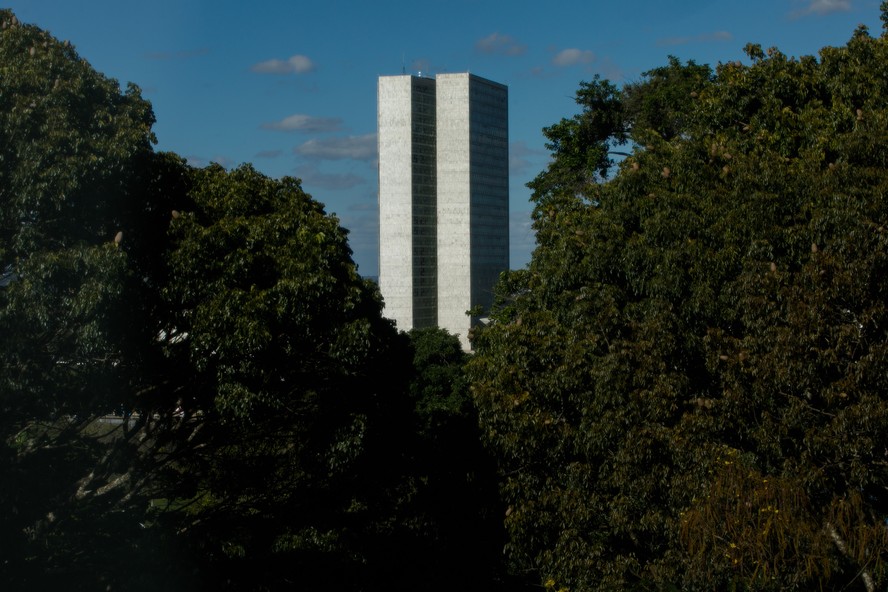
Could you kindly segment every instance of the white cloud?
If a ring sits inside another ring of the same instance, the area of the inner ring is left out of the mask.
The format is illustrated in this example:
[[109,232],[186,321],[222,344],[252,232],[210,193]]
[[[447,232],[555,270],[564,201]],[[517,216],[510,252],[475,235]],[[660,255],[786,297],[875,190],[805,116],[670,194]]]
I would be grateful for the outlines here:
[[254,64],[250,69],[254,72],[265,74],[300,74],[310,72],[314,70],[315,66],[311,59],[303,55],[295,55],[285,60],[273,59]]
[[514,56],[523,55],[526,50],[526,45],[518,43],[515,39],[508,35],[502,35],[496,32],[477,41],[475,45],[476,50],[482,53],[489,54],[498,54]]
[[367,134],[360,136],[352,136],[336,138],[318,139],[312,139],[294,148],[294,153],[311,158],[330,160],[350,159],[357,160],[374,160],[377,155],[377,134]]
[[267,122],[260,125],[264,129],[281,131],[304,132],[326,132],[337,131],[341,128],[342,120],[338,118],[334,118],[312,117],[308,115],[300,114],[295,114],[276,122]]
[[553,57],[553,64],[560,67],[564,67],[582,64],[589,64],[595,60],[595,56],[593,52],[589,50],[583,50],[573,48],[563,50]]
[[791,16],[796,17],[800,17],[813,14],[823,15],[839,11],[846,11],[851,10],[851,0],[806,0],[806,4],[805,8],[800,9],[792,13]]
[[814,13],[820,14],[824,14],[837,11],[847,11],[851,9],[851,4],[850,0],[813,0],[807,10]]

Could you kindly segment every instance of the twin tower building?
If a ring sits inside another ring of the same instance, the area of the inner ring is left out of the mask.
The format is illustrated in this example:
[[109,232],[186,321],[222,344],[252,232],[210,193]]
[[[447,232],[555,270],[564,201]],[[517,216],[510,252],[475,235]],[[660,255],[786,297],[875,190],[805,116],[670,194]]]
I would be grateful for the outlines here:
[[467,73],[439,74],[434,78],[406,75],[379,77],[378,86],[379,222],[379,284],[385,303],[384,314],[402,330],[438,326],[458,335],[465,349],[470,349],[469,330],[480,318],[467,316],[467,311],[480,306],[485,313],[492,303],[494,286],[500,273],[509,268],[508,111],[508,87]]

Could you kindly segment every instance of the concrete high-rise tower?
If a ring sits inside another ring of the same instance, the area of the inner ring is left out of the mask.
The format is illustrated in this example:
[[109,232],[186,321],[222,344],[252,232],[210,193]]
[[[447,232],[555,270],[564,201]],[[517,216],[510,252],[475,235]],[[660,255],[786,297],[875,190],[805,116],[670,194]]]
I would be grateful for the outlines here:
[[379,252],[380,288],[385,298],[385,313],[401,330],[437,325],[436,194],[435,101],[435,80],[410,76],[379,77],[378,89],[379,218],[380,244]]
[[400,329],[437,325],[459,336],[467,350],[469,328],[478,319],[470,319],[465,312],[479,305],[486,310],[492,303],[492,290],[499,274],[508,268],[508,87],[467,73],[438,75],[436,79],[404,75],[379,77],[378,92],[380,251],[380,287],[386,303],[385,316],[394,319]]

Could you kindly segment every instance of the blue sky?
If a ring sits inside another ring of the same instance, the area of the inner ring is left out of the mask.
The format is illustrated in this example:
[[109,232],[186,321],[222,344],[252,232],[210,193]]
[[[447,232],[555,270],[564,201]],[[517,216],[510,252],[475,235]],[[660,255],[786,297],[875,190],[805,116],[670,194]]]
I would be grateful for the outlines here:
[[273,178],[288,175],[302,178],[304,190],[323,203],[349,230],[354,257],[364,275],[377,275],[376,136],[376,79],[380,75],[407,73],[470,72],[510,86],[511,267],[524,267],[533,247],[529,193],[524,185],[545,167],[548,157],[541,129],[577,112],[573,97],[579,83],[597,74],[618,83],[638,80],[643,71],[666,64],[667,55],[708,64],[745,59],[742,48],[749,41],[795,56],[814,54],[823,46],[844,44],[858,24],[866,24],[874,35],[880,35],[879,0],[637,0],[633,1],[551,0],[545,3],[520,0],[430,0],[423,2],[338,0],[285,1],[94,0],[7,0],[4,4],[24,22],[34,24],[69,42],[99,71],[124,83],[135,82],[155,107],[158,149],[175,151],[199,166],[214,160],[230,168],[246,161]]

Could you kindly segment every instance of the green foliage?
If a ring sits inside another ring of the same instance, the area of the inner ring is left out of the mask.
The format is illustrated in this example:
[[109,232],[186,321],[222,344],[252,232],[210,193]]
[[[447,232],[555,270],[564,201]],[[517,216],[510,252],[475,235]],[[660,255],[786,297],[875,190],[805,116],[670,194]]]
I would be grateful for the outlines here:
[[[325,215],[322,206],[303,193],[295,179],[271,180],[244,166],[228,174],[219,166],[194,171],[191,196],[196,202],[196,211],[183,213],[171,222],[177,246],[171,257],[171,281],[166,297],[181,311],[167,335],[185,335],[193,368],[214,381],[215,404],[227,419],[248,419],[255,411],[276,412],[290,404],[287,393],[297,390],[324,392],[341,388],[335,380],[347,383],[366,371],[372,355],[381,355],[380,347],[387,330],[379,317],[380,299],[356,273],[344,233],[336,219]],[[273,380],[266,372],[270,370],[287,371]]]
[[659,139],[669,141],[686,132],[690,123],[689,119],[692,103],[713,79],[711,69],[705,65],[698,65],[692,60],[683,66],[675,56],[670,56],[667,66],[653,69],[642,74],[643,78],[642,82],[625,85],[622,90],[626,111],[629,115],[632,139],[637,143],[641,143],[652,134]]
[[[823,49],[819,58],[790,59],[774,49],[747,48],[753,64],[723,63],[712,77],[706,67],[674,61],[614,95],[631,126],[613,126],[612,136],[583,144],[579,126],[570,132],[593,160],[605,144],[629,137],[635,148],[611,181],[578,188],[534,182],[538,245],[528,269],[505,277],[491,326],[478,334],[469,372],[484,436],[499,460],[506,498],[510,556],[519,569],[535,569],[549,588],[576,590],[647,589],[835,589],[884,586],[888,555],[885,434],[888,425],[886,265],[888,261],[886,149],[888,40],[859,29],[844,47]],[[563,156],[556,148],[550,171],[573,167],[584,155]]]
[[534,191],[534,199],[541,199],[548,194],[561,193],[582,193],[586,187],[597,179],[606,178],[613,163],[610,157],[611,144],[625,144],[627,123],[625,118],[622,98],[618,88],[607,80],[601,80],[597,75],[591,83],[582,82],[575,101],[582,107],[582,112],[570,119],[563,119],[558,123],[544,129],[543,133],[549,141],[545,146],[555,155],[547,169],[527,185]]
[[72,396],[65,388],[91,392],[88,397],[107,396],[96,383],[103,376],[124,373],[111,368],[119,361],[122,344],[120,315],[127,306],[122,297],[127,291],[130,262],[121,240],[134,230],[130,214],[143,162],[150,157],[152,111],[133,86],[122,94],[116,82],[94,72],[68,44],[62,44],[35,27],[20,25],[10,11],[0,11],[0,238],[0,265],[12,280],[1,296],[4,307],[0,317],[4,342],[4,391],[56,412],[76,412],[82,395]]
[[[145,468],[137,460],[146,435],[137,428],[165,407],[159,397],[150,397],[168,379],[156,339],[162,315],[158,287],[162,284],[169,204],[182,198],[180,160],[151,152],[153,113],[134,85],[122,92],[117,82],[95,72],[72,48],[34,27],[21,25],[9,10],[0,10],[0,262],[6,282],[0,291],[0,484],[0,501],[7,510],[0,519],[0,578],[13,589],[56,587],[92,589],[128,578],[134,590],[147,583],[108,566],[108,554],[157,575],[152,582],[162,581],[176,563],[137,550],[151,538],[140,529]],[[113,427],[96,420],[112,410],[142,408],[142,415]],[[152,539],[156,549],[164,548],[156,537]]]
[[302,582],[333,582],[338,587],[352,587],[363,575],[377,519],[389,512],[400,465],[396,426],[411,413],[397,376],[406,377],[405,368],[391,368],[389,360],[407,360],[392,324],[381,317],[381,300],[374,286],[357,276],[345,232],[293,179],[271,180],[246,165],[229,172],[217,165],[192,171],[190,196],[195,209],[176,213],[170,224],[175,246],[170,257],[170,281],[164,295],[177,313],[163,334],[170,359],[187,361],[188,380],[178,394],[182,420],[194,430],[170,487],[181,486],[180,497],[193,496],[193,503],[162,517],[186,529],[195,545],[202,545],[216,575],[241,585],[276,586],[295,568]]
[[[478,416],[469,394],[465,366],[468,356],[462,349],[458,338],[439,328],[412,329],[408,334],[413,356],[413,369],[410,391],[416,412],[416,426],[405,435],[405,443],[411,451],[411,465],[405,473],[415,492],[400,510],[397,519],[407,536],[397,553],[402,557],[398,564],[401,577],[391,579],[388,585],[411,590],[421,581],[423,589],[446,590],[520,590],[526,581],[505,572],[501,551],[505,542],[502,521],[504,507],[500,501],[494,459],[482,446],[478,426]],[[412,566],[410,571],[404,572],[404,565]]]
[[433,432],[435,428],[455,417],[470,415],[471,401],[468,395],[468,386],[464,371],[464,366],[468,357],[462,349],[459,341],[445,331],[437,328],[412,329],[409,334],[413,348],[413,368],[416,375],[411,385],[411,394],[416,401],[417,412],[423,420],[425,431]]
[[492,462],[480,447],[458,340],[437,330],[403,337],[381,316],[382,300],[375,285],[357,276],[344,229],[292,179],[271,180],[246,165],[229,172],[218,166],[192,170],[177,155],[152,152],[152,110],[133,85],[122,93],[116,82],[99,75],[66,44],[0,10],[0,505],[0,587],[15,589],[348,589],[442,589],[491,589],[505,585],[499,562],[503,536]]
[[629,142],[644,145],[654,142],[672,139],[686,130],[690,104],[711,80],[712,74],[708,66],[696,64],[692,61],[683,66],[677,58],[670,56],[669,65],[643,73],[643,81],[627,85],[621,89],[596,75],[592,82],[581,82],[575,101],[582,109],[579,114],[544,129],[543,133],[549,141],[546,145],[554,157],[545,170],[528,184],[539,207],[533,218],[539,223],[540,216],[545,213],[544,203],[560,195],[569,196],[578,195],[595,202],[594,183],[606,180],[614,165],[613,154],[623,154],[613,150]]
[[79,57],[69,43],[61,43],[36,27],[21,25],[9,10],[0,11],[0,182],[0,200],[4,205],[0,217],[0,263],[4,268],[39,250],[65,248],[84,241],[91,244],[112,240],[121,228],[121,216],[139,158],[150,150],[154,117],[149,104],[141,98],[138,87],[131,85],[122,94],[117,82],[97,73]]

